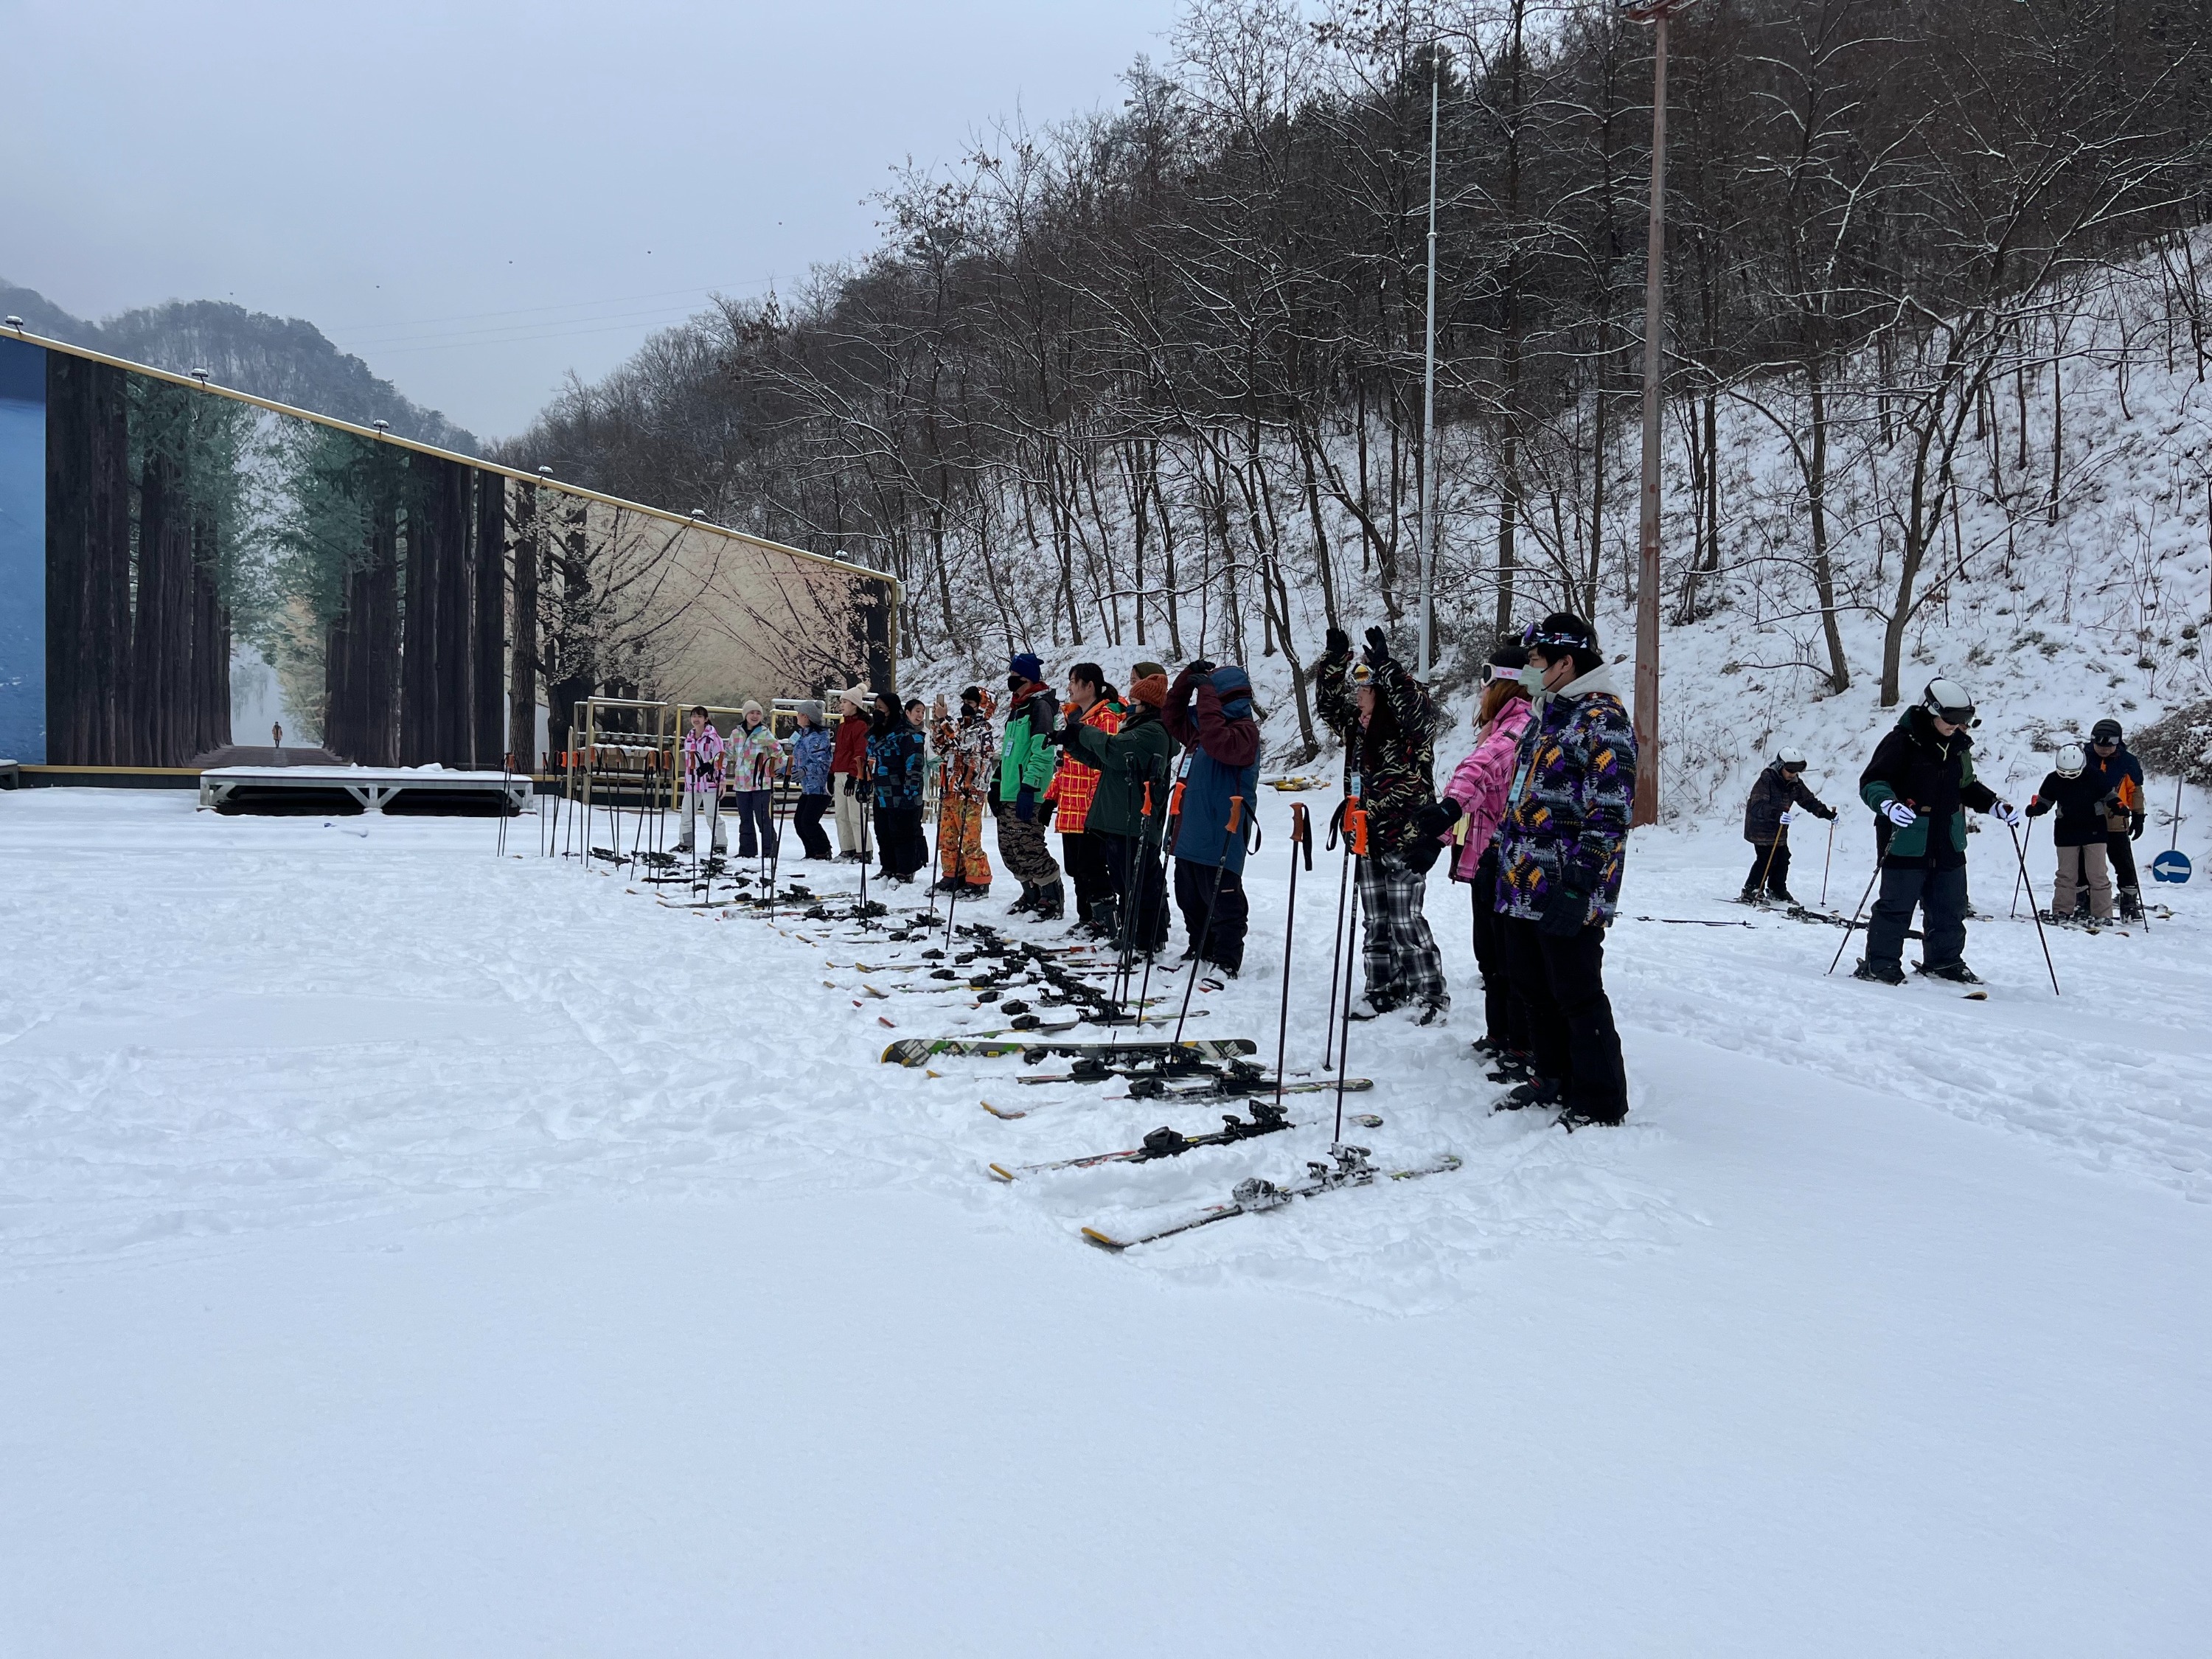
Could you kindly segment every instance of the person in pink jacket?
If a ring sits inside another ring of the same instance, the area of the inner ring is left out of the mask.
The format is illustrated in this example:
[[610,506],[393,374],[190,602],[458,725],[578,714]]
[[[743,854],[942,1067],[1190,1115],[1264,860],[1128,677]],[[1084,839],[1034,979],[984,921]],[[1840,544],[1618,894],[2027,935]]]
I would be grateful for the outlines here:
[[1484,988],[1486,1032],[1473,1044],[1478,1052],[1496,1058],[1510,1070],[1526,1066],[1530,1047],[1526,1012],[1512,990],[1504,958],[1503,920],[1494,905],[1498,860],[1494,842],[1513,778],[1519,738],[1533,714],[1529,691],[1521,680],[1528,656],[1519,646],[1504,646],[1493,652],[1485,670],[1474,748],[1457,766],[1444,790],[1439,806],[1456,809],[1456,828],[1443,831],[1446,841],[1458,839],[1451,866],[1452,879],[1469,884],[1474,910],[1474,946]]

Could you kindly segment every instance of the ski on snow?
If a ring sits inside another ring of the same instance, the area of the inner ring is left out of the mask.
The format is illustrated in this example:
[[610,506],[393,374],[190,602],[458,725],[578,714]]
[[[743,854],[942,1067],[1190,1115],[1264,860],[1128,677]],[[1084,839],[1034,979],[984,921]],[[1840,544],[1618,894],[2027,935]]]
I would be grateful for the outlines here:
[[937,1055],[994,1057],[1019,1054],[1030,1063],[1053,1056],[1127,1056],[1188,1054],[1202,1060],[1222,1060],[1257,1053],[1257,1043],[1252,1039],[1186,1039],[1180,1043],[1167,1040],[1075,1043],[1037,1040],[1034,1035],[1023,1034],[1000,1038],[955,1037],[902,1039],[888,1045],[881,1057],[883,1063],[919,1067]]
[[1401,1181],[1457,1170],[1462,1160],[1449,1152],[1429,1163],[1395,1170],[1379,1169],[1370,1163],[1370,1149],[1348,1146],[1332,1147],[1333,1163],[1308,1162],[1308,1178],[1285,1186],[1255,1177],[1237,1183],[1227,1202],[1212,1206],[1173,1224],[1128,1237],[1119,1237],[1090,1225],[1081,1229],[1084,1238],[1100,1248],[1115,1252],[1172,1237],[1236,1216],[1282,1207],[1298,1199],[1311,1197],[1343,1188],[1370,1185],[1380,1180]]
[[1196,1147],[1226,1145],[1286,1130],[1293,1127],[1279,1107],[1266,1102],[1253,1103],[1250,1120],[1224,1114],[1221,1130],[1188,1137],[1167,1126],[1147,1133],[1139,1147],[1048,1162],[1009,1167],[994,1162],[986,1166],[989,1174],[1000,1181],[1011,1182],[1024,1175],[1095,1166],[1115,1162],[1139,1163],[1178,1156]]

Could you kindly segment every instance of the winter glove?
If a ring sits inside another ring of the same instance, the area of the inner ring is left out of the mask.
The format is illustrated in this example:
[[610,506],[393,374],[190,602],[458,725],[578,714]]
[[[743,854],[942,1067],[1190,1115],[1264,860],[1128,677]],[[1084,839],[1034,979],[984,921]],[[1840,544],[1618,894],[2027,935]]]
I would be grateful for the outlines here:
[[1364,635],[1364,659],[1371,669],[1379,670],[1393,659],[1385,631],[1378,625],[1367,629]]
[[1464,814],[1457,801],[1446,797],[1421,810],[1415,820],[1416,833],[1424,841],[1434,841],[1449,832]]
[[2131,820],[2129,834],[2131,840],[2140,840],[2144,832],[2147,820],[2145,813],[2135,812],[2130,815]]
[[1325,655],[1331,658],[1348,658],[1351,649],[1351,641],[1346,631],[1340,627],[1331,626],[1327,630],[1325,641]]
[[1035,821],[1036,811],[1036,794],[1034,787],[1024,783],[1019,787],[1016,801],[1016,815],[1022,823],[1027,823]]
[[1210,660],[1200,658],[1192,661],[1184,668],[1180,678],[1186,680],[1202,678],[1211,675],[1218,666]]
[[1555,938],[1571,939],[1577,936],[1588,921],[1590,897],[1589,893],[1573,887],[1562,886],[1553,890],[1547,899],[1538,926],[1540,933]]
[[1037,820],[1041,827],[1049,827],[1054,818],[1057,805],[1056,798],[1048,798],[1043,801],[1038,812]]
[[1912,807],[1900,800],[1892,799],[1884,802],[1881,809],[1883,815],[1898,829],[1910,828],[1917,820],[1917,815]]
[[1825,821],[1832,822],[1837,819],[1838,815],[1836,810],[1832,809],[1821,808],[1817,810],[1817,816]]
[[2017,828],[2022,821],[2022,816],[2019,809],[2008,801],[1998,799],[1992,804],[1990,814],[2009,827]]
[[1789,810],[1784,810],[1778,816],[1778,822],[1779,825],[1786,828],[1793,820],[1794,813]]
[[2043,799],[2039,796],[2033,796],[2025,811],[2025,817],[2031,818],[2040,817],[2052,810],[2052,803]]
[[1068,735],[1068,727],[1053,727],[1047,730],[1041,737],[1040,740],[1044,745],[1055,747],[1066,745]]

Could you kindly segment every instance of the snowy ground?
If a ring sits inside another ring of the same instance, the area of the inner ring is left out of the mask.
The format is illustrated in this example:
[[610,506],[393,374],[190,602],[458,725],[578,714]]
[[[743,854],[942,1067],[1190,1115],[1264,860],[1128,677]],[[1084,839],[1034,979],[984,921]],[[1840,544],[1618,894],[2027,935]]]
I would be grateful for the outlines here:
[[[1462,890],[1431,886],[1461,1003],[1449,1030],[1356,1030],[1378,1160],[1455,1151],[1457,1173],[1322,1199],[1113,1258],[1080,1243],[1079,1225],[1170,1216],[1320,1152],[1327,1124],[1173,1161],[993,1184],[981,1167],[1126,1146],[1158,1122],[1203,1129],[1215,1111],[1014,1084],[1014,1060],[946,1064],[937,1079],[875,1062],[885,1040],[988,1024],[963,999],[896,990],[903,949],[819,928],[665,908],[628,883],[529,858],[495,861],[487,822],[217,819],[179,794],[40,790],[0,797],[0,1655],[1528,1653],[1531,1655],[2201,1653],[2212,1533],[2211,934],[2199,883],[2149,932],[2052,937],[2064,998],[2053,1000],[2031,926],[2009,921],[2010,842],[1977,836],[1972,960],[1991,998],[1823,977],[1842,933],[1735,908],[1744,848],[1729,831],[1638,833],[1625,912],[1753,925],[1620,924],[1608,964],[1634,1080],[1631,1127],[1574,1136],[1486,1109]],[[1193,1030],[1273,1041],[1281,965],[1285,806],[1268,799],[1249,969]],[[1291,1066],[1316,1063],[1336,884],[1325,864],[1301,883]],[[1828,896],[1847,910],[1867,876],[1865,823],[1848,812]],[[1818,892],[1819,850],[1800,853],[1799,894]]]

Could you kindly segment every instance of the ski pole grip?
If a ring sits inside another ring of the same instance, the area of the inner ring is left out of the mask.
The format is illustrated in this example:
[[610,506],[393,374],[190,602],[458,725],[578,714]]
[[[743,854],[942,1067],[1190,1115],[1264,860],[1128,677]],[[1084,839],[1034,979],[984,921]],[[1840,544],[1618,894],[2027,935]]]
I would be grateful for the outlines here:
[[1363,858],[1368,854],[1368,815],[1364,809],[1355,803],[1349,805],[1345,816],[1347,836],[1352,853],[1356,856]]
[[1240,830],[1243,798],[1240,795],[1231,795],[1227,823],[1227,830],[1233,835]]
[[1308,811],[1304,803],[1292,803],[1291,836],[1295,857],[1297,849],[1303,848],[1305,867],[1310,871],[1312,866],[1312,842]]

